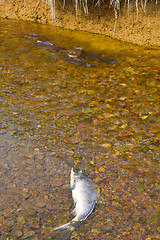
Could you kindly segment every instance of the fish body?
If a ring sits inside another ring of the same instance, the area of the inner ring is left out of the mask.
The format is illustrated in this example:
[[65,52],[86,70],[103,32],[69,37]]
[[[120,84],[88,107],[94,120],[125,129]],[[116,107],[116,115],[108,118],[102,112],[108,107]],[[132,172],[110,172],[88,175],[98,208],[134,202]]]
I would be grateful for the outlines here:
[[55,52],[60,52],[58,51],[63,50],[63,48],[55,45],[50,42],[44,41],[46,42],[38,40],[37,39],[36,44],[37,46],[50,52],[54,53]]
[[82,171],[76,172],[73,167],[71,170],[71,172],[70,187],[72,191],[72,195],[74,202],[75,208],[73,212],[75,215],[75,216],[72,221],[66,224],[56,228],[53,229],[56,230],[63,230],[67,229],[72,230],[74,229],[74,224],[77,222],[85,220],[91,213],[93,210],[97,200],[98,195],[95,190],[91,181],[84,175]]
[[77,58],[81,55],[82,51],[82,48],[78,47],[79,48],[64,50],[62,50],[62,52],[67,53],[69,57],[73,58]]

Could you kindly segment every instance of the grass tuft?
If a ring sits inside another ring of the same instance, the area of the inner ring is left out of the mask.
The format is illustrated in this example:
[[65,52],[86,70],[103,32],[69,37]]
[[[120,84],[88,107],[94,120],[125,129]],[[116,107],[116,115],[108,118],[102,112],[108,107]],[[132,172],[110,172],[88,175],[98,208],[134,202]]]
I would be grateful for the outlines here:
[[[75,9],[76,17],[78,14],[81,10],[87,15],[88,15],[90,7],[91,8],[95,8],[97,7],[102,9],[106,7],[106,6],[109,7],[113,8],[114,14],[115,14],[115,18],[116,20],[121,13],[121,6],[127,5],[128,7],[128,12],[130,8],[130,0],[57,0],[48,0],[48,3],[50,8],[52,19],[52,21],[54,21],[56,16],[55,15],[55,10],[56,4],[60,5],[65,10],[66,2],[70,5],[73,5]],[[146,7],[148,2],[153,0],[133,0],[131,3],[131,7],[132,9],[136,9],[137,15],[139,14],[139,9],[142,9],[145,14],[146,10]],[[159,0],[154,0],[156,5],[158,4]]]

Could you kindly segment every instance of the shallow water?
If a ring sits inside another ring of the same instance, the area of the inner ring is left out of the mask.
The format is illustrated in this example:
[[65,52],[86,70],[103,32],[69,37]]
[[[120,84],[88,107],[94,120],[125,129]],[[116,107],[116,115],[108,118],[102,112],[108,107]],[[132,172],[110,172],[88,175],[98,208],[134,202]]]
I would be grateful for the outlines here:
[[[1,148],[0,165],[0,207],[0,239],[7,239],[118,239],[160,239],[160,233],[158,209],[159,205],[160,177],[159,170],[159,139],[160,135],[159,130],[160,120],[159,116],[160,58],[160,49],[145,48],[125,43],[103,36],[85,32],[71,31],[33,23],[0,19],[0,71],[1,89],[0,93],[1,101],[0,122],[1,126],[0,133]],[[98,204],[89,218],[72,233],[64,234],[52,231],[54,227],[65,223],[71,219],[70,210],[72,199],[69,187],[69,179],[71,166],[85,169],[90,179],[97,184],[106,205]],[[77,66],[66,61],[53,59],[48,51],[39,48],[34,44],[35,40],[22,37],[26,33],[36,33],[57,45],[68,49],[77,47],[81,47],[85,50],[118,60],[118,64],[111,64],[94,62],[94,67]]]

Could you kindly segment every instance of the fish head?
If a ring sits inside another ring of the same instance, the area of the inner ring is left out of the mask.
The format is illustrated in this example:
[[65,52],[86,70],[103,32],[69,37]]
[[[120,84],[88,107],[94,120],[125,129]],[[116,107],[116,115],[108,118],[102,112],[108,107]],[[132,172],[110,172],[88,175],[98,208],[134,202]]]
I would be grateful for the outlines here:
[[80,179],[84,179],[85,175],[84,177],[84,170],[77,171],[75,168],[72,168],[71,171],[70,186],[71,190],[73,190],[75,188],[76,184],[76,182],[82,180]]

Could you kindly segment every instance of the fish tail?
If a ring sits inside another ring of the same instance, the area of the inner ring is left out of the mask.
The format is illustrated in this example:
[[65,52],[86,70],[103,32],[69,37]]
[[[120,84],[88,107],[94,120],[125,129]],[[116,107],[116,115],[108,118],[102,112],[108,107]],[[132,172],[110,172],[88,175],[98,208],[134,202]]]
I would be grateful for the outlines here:
[[75,229],[73,225],[72,221],[59,227],[54,228],[54,230],[60,230],[58,231],[68,230],[73,231]]

